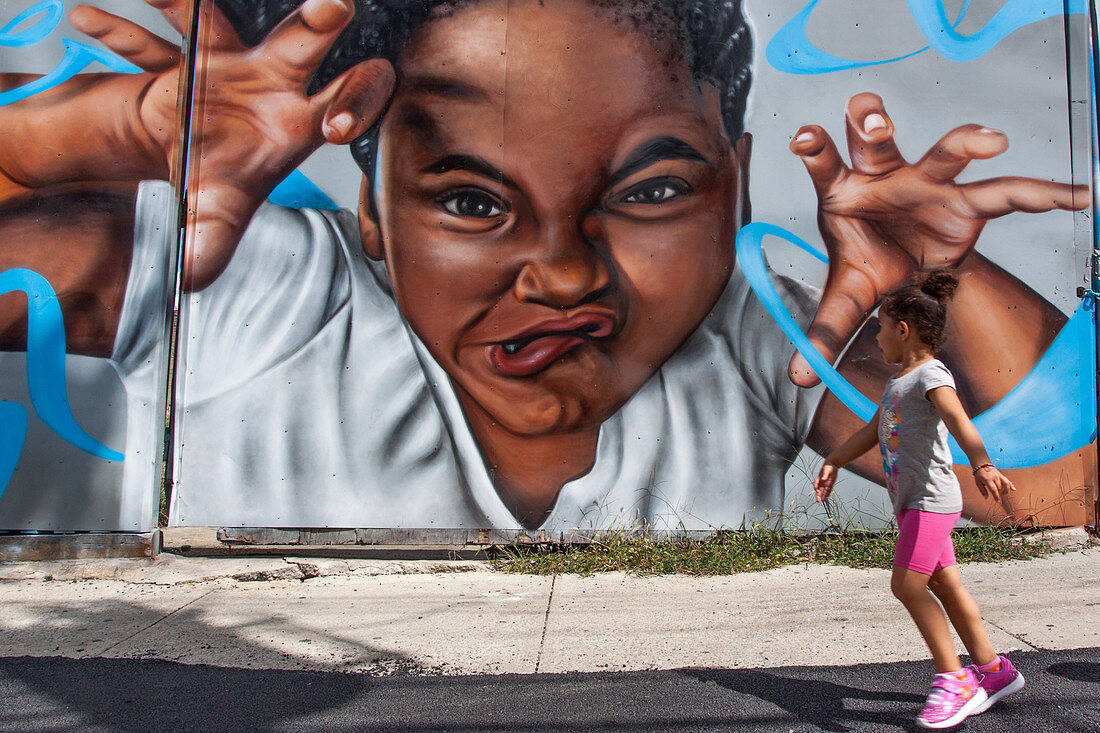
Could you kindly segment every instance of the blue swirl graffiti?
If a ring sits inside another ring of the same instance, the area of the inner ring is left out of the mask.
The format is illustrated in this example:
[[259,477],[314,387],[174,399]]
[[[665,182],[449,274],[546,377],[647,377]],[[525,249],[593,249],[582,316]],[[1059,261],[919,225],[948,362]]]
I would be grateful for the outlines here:
[[[123,454],[105,446],[87,434],[72,415],[68,399],[65,371],[65,334],[62,312],[56,293],[44,276],[27,269],[13,269],[0,273],[0,295],[19,291],[26,295],[28,308],[28,325],[26,359],[26,371],[31,403],[38,417],[63,440],[92,455],[107,460],[124,461]],[[0,494],[9,481],[21,454],[27,430],[27,414],[24,406],[8,401],[0,402]]]
[[[1001,468],[1022,468],[1042,465],[1088,445],[1096,439],[1096,395],[1094,377],[1096,370],[1095,311],[1091,301],[1085,301],[1070,318],[1035,367],[998,403],[973,420]],[[737,264],[769,313],[825,385],[847,408],[864,421],[871,420],[878,406],[853,387],[811,343],[781,299],[769,276],[763,255],[763,238],[773,236],[791,243],[823,262],[828,262],[828,257],[812,245],[781,227],[759,222],[743,226],[736,238]],[[951,446],[954,462],[968,466],[968,459],[952,437]],[[1017,428],[1021,424],[1029,426],[1025,432]]]
[[[63,37],[64,54],[58,65],[48,73],[26,84],[0,93],[0,106],[5,106],[58,86],[96,62],[117,73],[141,73],[140,68],[110,52],[92,47],[82,42]],[[0,47],[24,47],[41,42],[56,28],[62,17],[64,8],[62,0],[43,0],[17,16],[0,30]],[[29,27],[15,33],[15,30],[36,16],[43,16]]]
[[[0,45],[11,47],[23,47],[35,44],[45,39],[56,27],[62,18],[64,9],[62,0],[46,0],[31,7],[20,14],[0,29]],[[33,17],[40,14],[45,15],[40,21],[17,33],[12,33],[15,29]]]
[[28,424],[28,417],[26,409],[20,404],[8,401],[0,401],[0,496],[2,496],[13,475],[21,455],[25,442]]
[[984,55],[1006,37],[1020,28],[1048,18],[1088,12],[1088,0],[1008,0],[980,30],[968,36],[958,33],[956,29],[970,8],[970,0],[966,1],[953,24],[949,21],[943,0],[907,0],[910,11],[930,45],[896,57],[868,61],[850,59],[832,55],[815,46],[807,37],[807,25],[820,0],[812,0],[776,33],[768,44],[765,52],[768,62],[779,71],[795,74],[818,74],[890,63],[913,57],[933,48],[946,58],[958,62],[972,61]]

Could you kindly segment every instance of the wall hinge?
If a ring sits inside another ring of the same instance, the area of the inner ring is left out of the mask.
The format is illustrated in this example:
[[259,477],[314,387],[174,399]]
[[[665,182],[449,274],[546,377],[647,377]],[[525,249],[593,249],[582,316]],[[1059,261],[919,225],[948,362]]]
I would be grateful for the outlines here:
[[1100,292],[1081,286],[1082,287],[1077,287],[1076,292],[1078,298],[1085,299],[1087,298],[1095,301],[1100,299]]

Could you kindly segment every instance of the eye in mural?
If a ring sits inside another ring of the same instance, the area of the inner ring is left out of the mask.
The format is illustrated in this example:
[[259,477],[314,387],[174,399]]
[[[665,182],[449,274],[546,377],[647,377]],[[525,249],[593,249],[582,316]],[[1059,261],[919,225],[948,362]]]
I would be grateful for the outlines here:
[[[1016,36],[1006,32],[965,65],[929,53],[902,59],[874,75],[812,78],[822,104],[802,102],[787,71],[760,58],[806,5],[790,1],[758,18],[752,5],[707,0],[394,2],[225,0],[200,5],[188,155],[172,521],[181,524],[256,526],[583,529],[630,525],[672,530],[732,526],[783,508],[791,468],[807,450],[825,454],[858,423],[890,374],[874,343],[875,309],[884,294],[924,270],[952,269],[962,282],[941,356],[957,375],[959,394],[1020,491],[1002,503],[980,496],[964,476],[968,517],[1079,524],[1095,482],[1095,390],[1053,400],[1059,383],[1088,380],[1091,315],[1048,294],[1077,284],[1065,270],[1030,279],[986,254],[984,233],[1000,219],[1037,220],[1060,244],[1075,271],[1072,214],[1090,204],[1087,186],[1072,186],[1065,130],[1065,72],[1025,90],[1037,104],[1062,98],[1041,121],[1061,142],[1062,167],[1033,170],[1036,147],[1007,151],[1013,132],[980,117],[981,100],[939,98],[934,112],[914,84],[948,64],[972,85],[986,85]],[[150,275],[147,264],[164,260],[175,190],[167,183],[178,151],[179,46],[116,15],[81,10],[72,22],[142,73],[73,77],[48,94],[7,106],[5,114],[79,122],[83,145],[53,161],[0,152],[0,168],[23,201],[39,198],[54,180],[81,181],[102,171],[132,212],[105,255],[40,262],[37,273],[96,275],[112,291],[67,306],[67,318],[94,317],[103,327],[91,344],[69,335],[69,350],[109,358],[129,385],[164,338],[163,322],[147,314],[166,303],[163,274]],[[765,264],[762,245],[768,239],[800,245],[828,263],[823,279]],[[152,3],[181,35],[191,14],[185,0]],[[131,401],[127,436],[155,419],[155,400]],[[1032,19],[1011,28],[1060,39],[1061,24]],[[943,14],[963,34],[962,16],[990,10],[965,4]],[[881,466],[871,459],[853,470],[882,483]],[[1032,416],[1034,433],[1005,428],[1019,415]],[[927,2],[896,7],[911,25]],[[819,223],[818,232],[797,231],[797,218]]]

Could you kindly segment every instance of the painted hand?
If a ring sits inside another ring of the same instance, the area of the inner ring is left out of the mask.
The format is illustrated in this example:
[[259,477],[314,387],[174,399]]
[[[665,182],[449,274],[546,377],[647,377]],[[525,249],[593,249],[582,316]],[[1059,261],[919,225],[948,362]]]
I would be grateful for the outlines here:
[[[820,304],[807,336],[826,358],[833,362],[886,292],[904,283],[918,270],[954,267],[971,251],[987,221],[1010,213],[1084,209],[1089,204],[1088,188],[1014,176],[961,184],[954,181],[970,161],[994,157],[1008,149],[1008,138],[1000,131],[976,125],[965,125],[948,132],[917,163],[907,163],[894,143],[894,126],[877,94],[865,93],[851,97],[846,109],[846,129],[851,168],[844,163],[832,139],[819,125],[802,126],[789,147],[805,164],[819,199],[819,227],[831,262]],[[794,384],[809,387],[820,381],[798,353],[790,361],[789,374]]]
[[[285,19],[255,48],[246,47],[213,2],[202,0],[198,32],[201,62],[195,84],[191,171],[188,192],[188,250],[184,263],[184,285],[193,291],[211,283],[226,266],[250,218],[270,191],[324,142],[346,144],[365,132],[381,115],[394,87],[394,72],[388,60],[366,60],[342,73],[316,94],[307,97],[307,85],[324,56],[354,14],[353,0],[309,0]],[[140,118],[150,142],[175,164],[176,119],[180,66],[178,49],[135,24],[91,7],[80,7],[72,13],[73,24],[125,58],[154,74],[141,103]],[[160,11],[181,35],[188,33],[190,0],[145,0]]]

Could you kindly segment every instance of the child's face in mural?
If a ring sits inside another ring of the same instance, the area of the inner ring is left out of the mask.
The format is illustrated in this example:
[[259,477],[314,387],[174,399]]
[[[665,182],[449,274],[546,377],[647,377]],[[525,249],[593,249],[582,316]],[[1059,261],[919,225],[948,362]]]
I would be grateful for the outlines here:
[[598,13],[581,1],[545,3],[480,3],[428,24],[418,33],[398,66],[400,83],[381,128],[376,191],[377,223],[361,210],[364,246],[371,255],[384,256],[399,306],[417,334],[457,384],[464,403],[515,433],[533,435],[591,429],[612,415],[675,350],[712,308],[728,280],[749,146],[747,137],[733,148],[725,134],[715,96],[695,86],[686,62],[638,29]]

